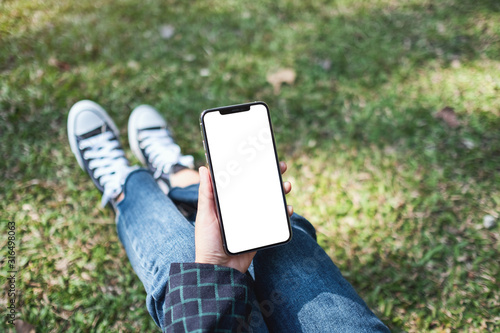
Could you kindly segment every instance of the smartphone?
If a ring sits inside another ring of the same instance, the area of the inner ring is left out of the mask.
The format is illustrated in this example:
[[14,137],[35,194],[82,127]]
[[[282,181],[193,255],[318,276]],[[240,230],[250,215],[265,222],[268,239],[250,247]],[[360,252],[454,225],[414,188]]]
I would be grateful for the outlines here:
[[207,162],[209,166],[224,248],[228,254],[239,254],[284,244],[291,240],[292,234],[276,148],[269,110],[263,101],[245,104],[220,107],[202,111],[200,122]]

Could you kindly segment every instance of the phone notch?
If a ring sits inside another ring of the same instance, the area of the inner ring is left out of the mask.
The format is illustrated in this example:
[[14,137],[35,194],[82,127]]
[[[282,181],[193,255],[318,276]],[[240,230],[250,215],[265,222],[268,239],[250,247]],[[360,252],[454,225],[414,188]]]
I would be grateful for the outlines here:
[[225,108],[221,110],[219,110],[219,113],[222,115],[226,115],[240,112],[249,111],[251,105],[239,105],[241,106],[237,106],[229,108]]

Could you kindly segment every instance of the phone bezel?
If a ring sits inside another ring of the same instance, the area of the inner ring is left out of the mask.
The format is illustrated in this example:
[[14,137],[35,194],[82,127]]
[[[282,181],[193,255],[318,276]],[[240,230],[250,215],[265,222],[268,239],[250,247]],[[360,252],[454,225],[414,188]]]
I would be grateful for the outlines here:
[[[206,160],[209,168],[216,206],[216,209],[222,236],[223,246],[227,254],[232,255],[236,255],[274,247],[286,244],[292,240],[292,230],[287,208],[285,193],[283,187],[283,183],[277,151],[269,108],[266,103],[259,101],[254,102],[227,106],[208,109],[203,111],[200,116],[200,124]],[[272,140],[275,159],[278,170],[278,174],[285,212],[289,233],[289,237],[286,241],[271,244],[260,247],[234,253],[229,251],[226,240],[226,236],[224,230],[224,224],[222,220],[217,189],[215,182],[211,159],[210,151],[208,144],[204,121],[204,116],[211,112],[224,112],[224,114],[230,114],[240,112],[250,111],[252,106],[259,105],[259,104],[264,106],[266,109]]]

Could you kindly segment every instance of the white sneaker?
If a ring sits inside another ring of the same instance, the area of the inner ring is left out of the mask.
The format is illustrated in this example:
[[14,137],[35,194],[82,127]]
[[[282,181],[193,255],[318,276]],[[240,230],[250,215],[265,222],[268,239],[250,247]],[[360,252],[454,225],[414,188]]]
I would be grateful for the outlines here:
[[114,200],[122,193],[125,180],[130,172],[137,169],[137,167],[131,167],[118,140],[119,132],[111,118],[101,106],[89,100],[82,100],[73,105],[69,112],[67,128],[68,132],[68,137],[72,151],[82,169],[87,172],[98,189],[103,194],[101,204],[103,207],[110,202],[114,210]]
[[178,169],[194,167],[194,158],[190,155],[182,155],[180,147],[175,142],[167,129],[167,123],[156,109],[148,105],[141,105],[134,109],[129,118],[128,129],[129,142],[131,149],[135,155],[153,174],[159,185],[166,194],[170,186],[170,175]]

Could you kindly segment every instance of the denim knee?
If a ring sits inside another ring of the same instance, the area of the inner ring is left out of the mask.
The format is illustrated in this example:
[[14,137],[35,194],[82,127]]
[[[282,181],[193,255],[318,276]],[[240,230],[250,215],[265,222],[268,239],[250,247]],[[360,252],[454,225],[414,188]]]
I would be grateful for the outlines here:
[[292,213],[294,214],[290,217],[290,221],[293,228],[297,230],[297,229],[303,232],[304,232],[310,236],[315,240],[316,240],[316,231],[313,225],[307,220],[303,217],[295,213]]

